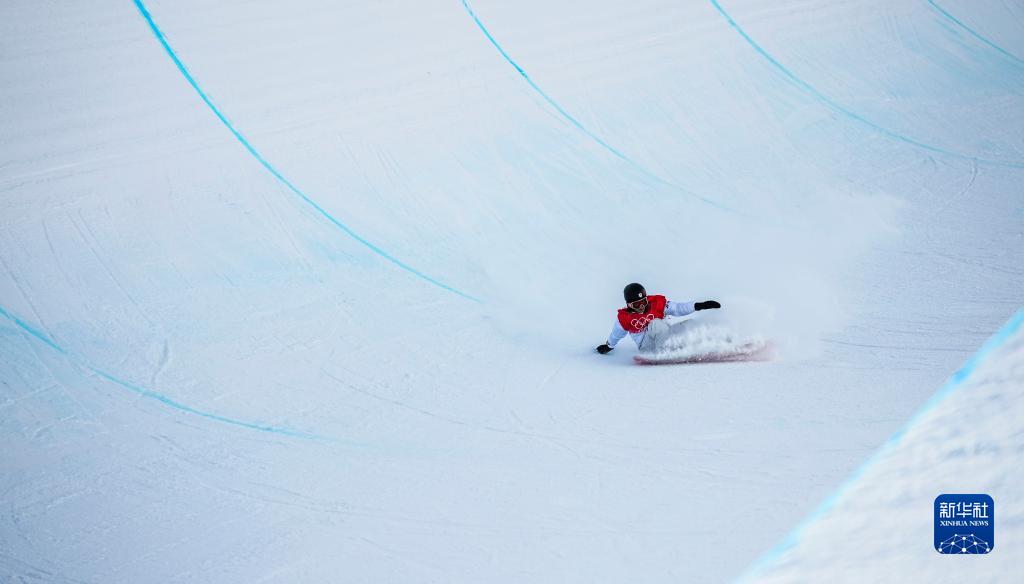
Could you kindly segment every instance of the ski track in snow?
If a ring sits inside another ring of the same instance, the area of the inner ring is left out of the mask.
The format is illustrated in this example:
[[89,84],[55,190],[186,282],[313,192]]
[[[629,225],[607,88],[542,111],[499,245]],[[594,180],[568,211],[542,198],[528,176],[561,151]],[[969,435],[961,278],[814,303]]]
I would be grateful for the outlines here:
[[142,0],[132,0],[156,38],[179,71],[208,107],[238,141],[271,175],[325,219],[365,247],[394,265],[424,281],[471,301],[479,303],[480,299],[432,277],[402,261],[356,232],[325,209],[280,173],[227,118],[200,86],[178,55],[170,45],[164,34],[155,21]]

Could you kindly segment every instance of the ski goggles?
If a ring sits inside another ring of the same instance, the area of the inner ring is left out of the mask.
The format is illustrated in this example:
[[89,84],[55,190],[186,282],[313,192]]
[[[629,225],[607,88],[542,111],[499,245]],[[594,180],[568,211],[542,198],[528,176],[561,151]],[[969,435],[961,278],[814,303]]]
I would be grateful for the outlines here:
[[627,303],[627,307],[632,310],[637,311],[641,311],[646,308],[648,301],[646,297],[641,299]]

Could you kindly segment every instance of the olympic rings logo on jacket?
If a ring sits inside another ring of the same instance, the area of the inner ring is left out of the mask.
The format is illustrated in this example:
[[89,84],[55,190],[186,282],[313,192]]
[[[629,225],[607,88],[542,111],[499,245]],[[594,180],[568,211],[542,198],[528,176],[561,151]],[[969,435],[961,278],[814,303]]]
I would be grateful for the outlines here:
[[655,319],[655,315],[649,313],[640,318],[635,318],[631,320],[631,324],[634,328],[640,332],[644,331],[651,321]]

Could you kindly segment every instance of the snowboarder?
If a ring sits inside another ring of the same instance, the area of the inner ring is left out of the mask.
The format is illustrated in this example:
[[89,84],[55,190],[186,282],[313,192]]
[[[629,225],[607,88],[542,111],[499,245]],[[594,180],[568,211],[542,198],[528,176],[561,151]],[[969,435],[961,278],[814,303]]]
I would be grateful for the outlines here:
[[685,321],[669,326],[663,319],[667,316],[684,316],[700,310],[721,308],[720,302],[712,300],[697,302],[675,302],[667,300],[665,296],[657,295],[648,296],[644,287],[638,283],[631,283],[624,288],[625,307],[618,310],[616,321],[606,343],[595,348],[599,354],[608,354],[628,332],[641,351],[647,353],[657,351],[665,339],[680,331],[686,325]]

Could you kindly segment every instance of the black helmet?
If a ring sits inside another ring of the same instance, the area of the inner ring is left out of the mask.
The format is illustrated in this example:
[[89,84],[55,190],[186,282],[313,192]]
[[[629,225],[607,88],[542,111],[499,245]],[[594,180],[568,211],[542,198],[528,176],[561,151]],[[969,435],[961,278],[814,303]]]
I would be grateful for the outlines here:
[[646,298],[647,294],[645,289],[640,283],[630,283],[623,290],[624,297],[627,304],[639,300]]

